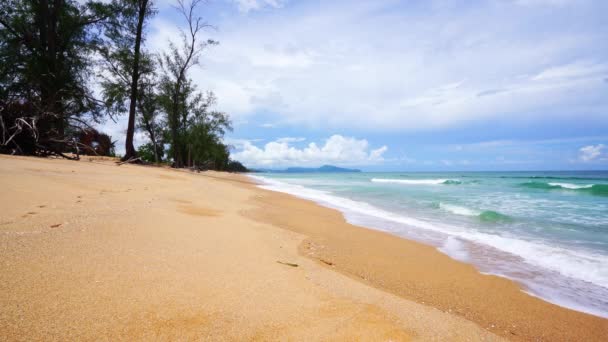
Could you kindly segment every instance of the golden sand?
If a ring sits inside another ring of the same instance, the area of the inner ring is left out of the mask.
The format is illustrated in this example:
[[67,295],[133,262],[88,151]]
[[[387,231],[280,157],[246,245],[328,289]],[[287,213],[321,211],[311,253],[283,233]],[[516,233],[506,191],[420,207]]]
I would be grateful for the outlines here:
[[255,188],[245,177],[207,172],[201,174],[151,167],[116,165],[110,160],[73,161],[0,156],[0,340],[489,340],[599,340],[608,335],[608,321],[548,304],[523,293],[513,282],[477,273],[472,267],[449,259],[432,248],[374,231],[347,225],[339,213],[292,197]]

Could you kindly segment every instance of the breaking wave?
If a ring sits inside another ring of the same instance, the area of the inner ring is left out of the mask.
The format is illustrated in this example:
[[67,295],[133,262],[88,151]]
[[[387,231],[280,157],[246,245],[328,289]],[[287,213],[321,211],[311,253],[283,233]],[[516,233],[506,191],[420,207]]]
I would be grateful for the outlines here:
[[482,211],[460,206],[453,205],[449,204],[439,203],[439,207],[445,210],[454,214],[465,216],[478,217],[481,221],[488,222],[504,222],[511,221],[511,218],[508,216],[495,211],[489,210]]
[[528,188],[536,189],[553,190],[570,190],[593,195],[604,196],[608,196],[608,184],[575,184],[571,183],[549,182],[528,182],[524,183],[521,183],[520,186]]

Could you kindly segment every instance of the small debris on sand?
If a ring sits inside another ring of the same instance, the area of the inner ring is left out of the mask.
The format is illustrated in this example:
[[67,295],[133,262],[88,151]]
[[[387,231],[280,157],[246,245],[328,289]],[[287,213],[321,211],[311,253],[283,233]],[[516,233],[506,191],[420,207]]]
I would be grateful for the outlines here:
[[293,267],[297,267],[300,265],[293,263],[279,261],[277,261],[277,263]]

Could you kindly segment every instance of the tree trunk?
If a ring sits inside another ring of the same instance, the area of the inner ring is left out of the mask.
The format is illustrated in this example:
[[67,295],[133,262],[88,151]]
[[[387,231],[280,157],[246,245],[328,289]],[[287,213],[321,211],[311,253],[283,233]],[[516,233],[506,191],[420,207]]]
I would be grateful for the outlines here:
[[159,157],[158,148],[156,142],[152,142],[153,144],[155,160],[155,163],[158,164],[159,162]]
[[157,141],[157,137],[155,133],[156,129],[156,125],[154,119],[154,114],[146,111],[142,105],[143,98],[138,98],[138,104],[142,117],[143,126],[148,134],[153,145],[155,161],[156,164],[160,163],[161,157]]
[[190,144],[188,144],[188,167],[192,167],[192,163],[191,154],[192,145]]
[[173,157],[173,166],[180,169],[183,165],[183,161],[181,159],[181,155],[180,151],[181,147],[178,143],[178,129],[179,117],[178,119],[179,111],[179,93],[181,86],[181,78],[178,78],[174,91],[173,98],[173,114],[171,120],[172,147]]
[[132,75],[130,97],[129,115],[125,146],[125,155],[121,160],[125,161],[137,156],[137,154],[134,147],[133,140],[135,128],[135,120],[139,77],[140,49],[142,37],[143,25],[145,18],[148,2],[148,0],[140,0],[139,5],[139,13],[136,36],[134,51],[133,70]]
[[148,126],[150,138],[153,145],[155,162],[157,165],[160,161],[160,158],[158,148],[156,137],[156,136],[154,133],[154,127],[151,127],[149,123],[148,122]]
[[[57,140],[64,140],[65,120],[62,109],[62,103],[60,102],[59,93],[63,85],[57,83],[62,81],[60,75],[58,75],[57,60],[58,56],[57,41],[57,33],[58,19],[60,15],[61,8],[63,7],[63,0],[53,0],[53,7],[47,29],[47,52],[49,73],[52,79],[50,81],[52,95],[51,96],[49,109],[53,114],[57,116]],[[63,73],[60,70],[59,73]]]
[[48,126],[41,139],[43,141],[49,139],[64,140],[65,123],[66,119],[63,112],[63,104],[60,94],[63,88],[62,79],[63,71],[57,60],[61,58],[61,42],[58,41],[58,28],[62,10],[64,5],[64,0],[39,0],[35,21],[36,30],[39,36],[39,48],[43,63],[44,71],[41,71],[39,78],[41,109],[40,117],[44,118],[40,125],[44,126],[44,122],[48,122]]
[[152,124],[149,122],[145,122],[145,127],[149,135],[151,142],[153,146],[155,162],[157,165],[160,161],[160,153],[159,153],[157,141],[156,136],[154,132],[154,127],[150,125]]

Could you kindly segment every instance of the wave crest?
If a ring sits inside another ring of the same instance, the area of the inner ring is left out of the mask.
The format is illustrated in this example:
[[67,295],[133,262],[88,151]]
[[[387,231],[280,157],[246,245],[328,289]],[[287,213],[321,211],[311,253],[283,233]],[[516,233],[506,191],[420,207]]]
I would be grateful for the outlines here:
[[[404,215],[377,207],[372,204],[334,195],[330,192],[307,188],[300,185],[290,184],[268,178],[249,175],[261,183],[257,186],[265,189],[287,193],[302,198],[312,200],[322,205],[339,210],[343,213],[348,222],[396,234],[401,236],[417,238],[423,241],[434,233],[444,235],[445,239],[440,250],[456,258],[460,257],[487,266],[482,259],[474,259],[470,253],[469,244],[481,245],[521,258],[522,262],[516,261],[510,266],[508,259],[505,266],[514,273],[508,273],[506,268],[499,267],[494,274],[502,275],[520,281],[530,288],[532,292],[553,303],[606,317],[608,315],[600,304],[594,304],[599,300],[604,304],[605,292],[608,287],[608,275],[604,269],[608,259],[605,255],[582,249],[578,250],[549,244],[543,240],[520,237],[501,232],[487,232],[467,229],[461,226],[443,222],[435,222]],[[527,272],[529,266],[533,272],[541,272],[541,277],[524,279],[518,276],[519,269]],[[503,218],[499,213],[486,211],[478,214],[490,220],[499,220]],[[578,303],[580,290],[584,290],[584,302]],[[547,286],[555,287],[556,293],[547,293]],[[462,247],[467,254],[462,253]],[[442,205],[438,203],[432,206]]]
[[477,217],[482,221],[491,223],[500,222],[507,222],[513,220],[508,216],[495,211],[489,210],[481,211],[465,207],[447,204],[439,203],[439,208],[443,209],[454,214],[465,216]]
[[608,196],[608,184],[575,184],[569,183],[547,182],[527,182],[525,183],[521,183],[520,186],[535,189],[554,190],[558,189],[569,190],[600,196]]
[[466,207],[457,206],[455,205],[447,204],[440,202],[438,207],[454,214],[466,216],[477,216],[481,213],[480,212]]

